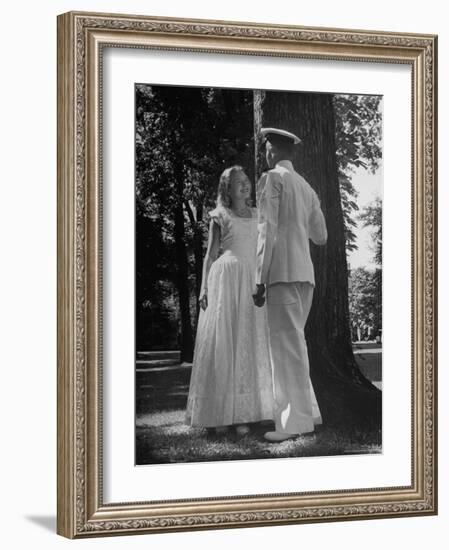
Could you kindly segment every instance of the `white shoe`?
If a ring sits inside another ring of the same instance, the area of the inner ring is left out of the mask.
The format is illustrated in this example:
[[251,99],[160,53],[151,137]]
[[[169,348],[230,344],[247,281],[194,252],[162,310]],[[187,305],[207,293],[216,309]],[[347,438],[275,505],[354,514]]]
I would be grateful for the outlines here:
[[224,434],[228,432],[228,426],[219,426],[215,428],[215,430],[216,434],[220,434],[218,435]]
[[285,440],[297,437],[300,434],[281,433],[283,432],[273,431],[269,431],[264,434],[264,438],[267,440],[271,442],[281,442]]
[[250,429],[248,425],[244,424],[240,425],[237,425],[235,428],[236,433],[240,436],[244,436],[248,434],[250,431]]

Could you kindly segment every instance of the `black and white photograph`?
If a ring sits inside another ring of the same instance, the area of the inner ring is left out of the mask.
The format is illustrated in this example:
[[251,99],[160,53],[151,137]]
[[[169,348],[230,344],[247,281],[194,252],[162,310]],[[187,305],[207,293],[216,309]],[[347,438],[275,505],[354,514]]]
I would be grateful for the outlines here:
[[135,234],[136,465],[205,461],[382,453],[382,96],[192,87],[139,84],[135,85],[135,161],[136,165]]
[[269,550],[302,546],[315,550],[380,550],[397,541],[408,550],[442,550],[449,535],[449,399],[444,395],[449,385],[448,246],[449,164],[444,153],[449,147],[449,80],[449,34],[445,4],[437,1],[399,3],[383,0],[366,7],[355,1],[290,2],[88,0],[19,2],[3,4],[2,53],[2,179],[1,362],[4,372],[2,400],[2,516],[4,549],[65,550],[126,546],[126,550]]

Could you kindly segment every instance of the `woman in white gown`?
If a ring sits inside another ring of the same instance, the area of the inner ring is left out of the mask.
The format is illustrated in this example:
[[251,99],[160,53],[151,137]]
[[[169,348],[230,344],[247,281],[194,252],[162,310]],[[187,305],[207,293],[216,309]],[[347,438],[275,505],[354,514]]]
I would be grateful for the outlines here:
[[273,419],[273,385],[271,364],[269,354],[266,308],[255,308],[253,300],[257,234],[257,210],[251,207],[251,184],[241,166],[234,166],[225,170],[221,176],[218,191],[217,208],[210,212],[211,217],[208,247],[204,263],[200,302],[201,308],[199,317],[186,415],[186,422],[192,426],[215,427],[217,432],[224,432],[233,424],[239,435],[245,435],[249,430],[248,423]]

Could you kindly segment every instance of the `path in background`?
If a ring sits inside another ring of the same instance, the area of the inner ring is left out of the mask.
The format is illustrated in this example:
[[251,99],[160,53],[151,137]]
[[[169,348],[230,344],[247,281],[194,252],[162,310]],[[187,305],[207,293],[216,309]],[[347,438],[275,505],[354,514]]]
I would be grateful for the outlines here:
[[[188,394],[191,368],[191,363],[179,363],[179,351],[160,351],[156,352],[139,352],[136,364],[136,411],[137,415],[163,409],[184,408]],[[356,360],[363,374],[378,388],[382,390],[382,349],[379,344],[368,342],[359,342],[354,344],[354,352]]]
[[[165,373],[176,370],[190,370],[191,363],[180,364],[180,355],[179,351],[157,351],[155,352],[139,352],[136,364],[136,373],[141,374],[149,372],[154,373],[158,372]],[[360,369],[368,379],[381,389],[382,379],[382,347],[378,343],[372,342],[356,342],[353,346],[355,357]]]
[[378,343],[372,342],[356,342],[353,346],[355,357],[358,365],[363,374],[379,389],[382,390],[382,347]]

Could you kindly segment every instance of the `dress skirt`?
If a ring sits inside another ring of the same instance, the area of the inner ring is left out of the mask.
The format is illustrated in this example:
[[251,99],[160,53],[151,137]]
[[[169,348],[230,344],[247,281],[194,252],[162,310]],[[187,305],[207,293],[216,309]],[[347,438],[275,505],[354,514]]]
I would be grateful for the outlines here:
[[187,423],[193,426],[212,427],[254,422],[273,418],[274,404],[272,371],[268,345],[268,329],[266,307],[258,308],[254,306],[252,295],[254,291],[254,267],[253,254],[248,257],[234,255],[231,251],[227,251],[211,265],[208,280],[208,306],[199,316],[186,417]]

